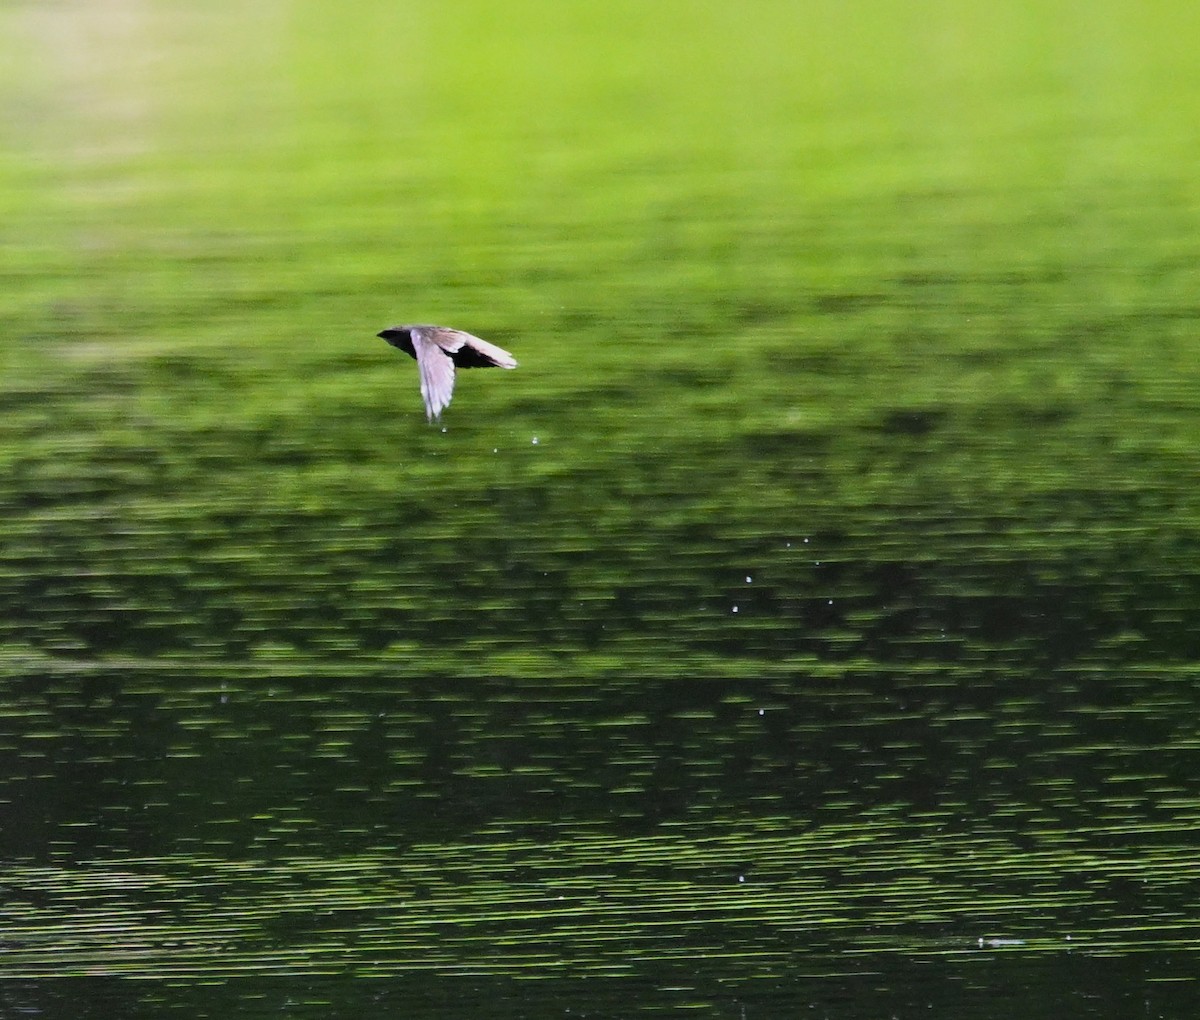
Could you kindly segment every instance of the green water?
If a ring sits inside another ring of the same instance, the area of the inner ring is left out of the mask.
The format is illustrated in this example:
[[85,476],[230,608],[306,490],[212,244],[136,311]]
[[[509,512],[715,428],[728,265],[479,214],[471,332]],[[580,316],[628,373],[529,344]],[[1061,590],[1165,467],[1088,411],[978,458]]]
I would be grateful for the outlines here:
[[[737,1018],[817,1011],[831,1017],[1174,1015],[1195,997],[1197,670],[1200,207],[1196,17],[1187,4],[615,3],[149,3],[111,0],[90,5],[11,3],[0,14],[0,762],[0,1000],[9,1011],[73,1015],[627,1015],[688,1010]],[[517,372],[463,372],[441,427],[425,424],[414,363],[374,336],[386,324],[428,321],[467,328],[515,353]]]

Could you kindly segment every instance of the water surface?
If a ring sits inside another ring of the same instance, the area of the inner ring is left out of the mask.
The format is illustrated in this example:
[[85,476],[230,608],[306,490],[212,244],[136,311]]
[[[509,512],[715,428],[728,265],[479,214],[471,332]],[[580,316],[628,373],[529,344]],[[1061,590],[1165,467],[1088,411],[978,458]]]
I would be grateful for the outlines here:
[[[0,393],[0,1000],[14,1015],[628,1015],[683,1010],[717,1016],[1178,1016],[1195,997],[1197,411],[1195,32],[1186,6],[1031,4],[953,12],[940,5],[616,4],[599,13],[544,3],[207,5],[203,11],[114,0],[92,6],[12,4],[4,12]],[[464,372],[442,428],[425,425],[413,365],[374,337],[394,321],[438,321],[468,329],[515,352],[517,373]]]

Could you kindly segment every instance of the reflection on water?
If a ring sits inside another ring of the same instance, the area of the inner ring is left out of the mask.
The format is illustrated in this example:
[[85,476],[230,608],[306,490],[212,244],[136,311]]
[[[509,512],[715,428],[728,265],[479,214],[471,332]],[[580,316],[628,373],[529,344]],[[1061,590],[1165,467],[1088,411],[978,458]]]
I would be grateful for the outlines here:
[[[961,1015],[988,1015],[1013,964],[1001,960],[980,980],[978,959],[1017,954],[1050,1014],[1065,1003],[1051,959],[1067,954],[1093,983],[1112,979],[1111,958],[1193,948],[1192,924],[1180,911],[1200,877],[1190,846],[1198,808],[1187,779],[1192,740],[1177,708],[1190,694],[1190,676],[1064,672],[1043,682],[947,668],[908,672],[760,670],[757,677],[552,676],[409,680],[313,662],[297,676],[288,667],[164,675],[155,665],[29,669],[11,678],[2,717],[9,815],[6,872],[4,976],[19,982],[62,973],[188,980],[339,974],[374,977],[395,1001],[437,1000],[440,981],[550,981],[567,1002],[605,1002],[589,979],[609,977],[619,1001],[634,987],[661,1004],[744,1002],[773,1008],[834,1001],[888,974],[888,992],[912,1003],[936,998],[911,968],[925,960],[979,993]],[[470,994],[458,987],[440,1005],[452,1014]],[[537,990],[513,996],[505,1011],[541,1000]],[[1179,978],[1173,965],[1152,964],[1159,980]]]
[[572,825],[603,820],[615,836],[654,832],[660,824],[703,825],[783,814],[808,826],[839,825],[877,813],[926,823],[950,835],[989,822],[1027,850],[1060,830],[1119,830],[1135,816],[1138,830],[1187,829],[1196,814],[1185,763],[1194,737],[1183,706],[1192,692],[1190,672],[1125,675],[1064,670],[1046,679],[947,667],[904,672],[760,666],[751,677],[688,675],[676,680],[592,667],[585,675],[408,679],[295,658],[283,667],[168,674],[152,663],[111,668],[13,665],[0,721],[11,803],[22,819],[0,836],[12,857],[53,863],[92,858],[103,852],[151,856],[180,850],[207,856],[218,846],[274,858],[335,844],[354,852],[465,837],[482,826]]
[[[1163,11],[1129,25],[1123,8],[943,11],[939,27],[913,25],[906,5],[757,5],[754,10],[619,3],[600,20],[568,4],[331,5],[285,0],[246,16],[219,2],[193,14],[136,3],[105,4],[104,18],[9,4],[0,73],[18,142],[6,156],[0,324],[0,1005],[12,1015],[624,1015],[658,1008],[727,1016],[1180,1016],[1195,997],[1197,567],[1195,246],[1194,113],[1182,98],[1196,48]],[[523,370],[501,382],[470,372],[442,430],[427,427],[410,376],[374,335],[390,321],[451,321],[512,349]]]

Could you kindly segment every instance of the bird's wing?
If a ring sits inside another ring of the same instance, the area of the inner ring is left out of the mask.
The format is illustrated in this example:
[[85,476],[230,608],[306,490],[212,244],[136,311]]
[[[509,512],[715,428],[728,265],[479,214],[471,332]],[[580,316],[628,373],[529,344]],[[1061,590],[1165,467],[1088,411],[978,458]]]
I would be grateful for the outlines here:
[[461,367],[497,367],[511,369],[518,367],[515,358],[507,351],[478,337],[463,331],[442,327],[433,330],[430,338],[452,357],[455,363]]
[[428,336],[424,329],[412,329],[411,334],[415,356],[418,364],[421,391],[429,421],[439,416],[450,403],[455,381],[455,367],[450,355],[440,343]]

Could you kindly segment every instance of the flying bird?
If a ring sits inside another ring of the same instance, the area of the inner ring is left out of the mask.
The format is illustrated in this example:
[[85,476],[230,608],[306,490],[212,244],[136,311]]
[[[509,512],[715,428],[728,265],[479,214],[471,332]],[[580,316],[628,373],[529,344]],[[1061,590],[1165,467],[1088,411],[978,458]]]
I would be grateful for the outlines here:
[[400,325],[386,328],[377,335],[391,345],[407,353],[417,361],[422,395],[429,420],[433,422],[450,403],[455,382],[456,368],[493,367],[512,369],[517,367],[517,362],[510,353],[471,334],[451,328],[431,325]]

